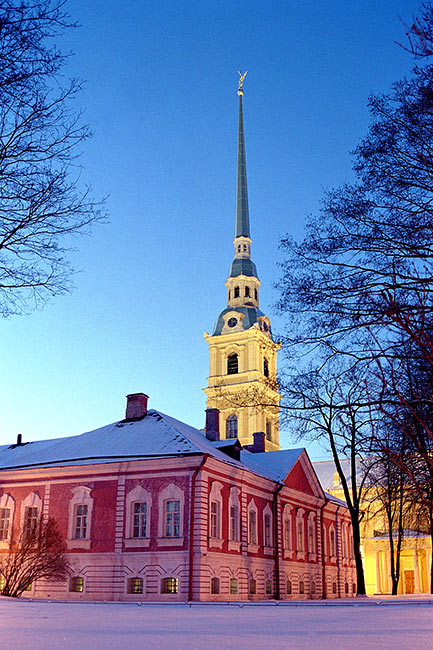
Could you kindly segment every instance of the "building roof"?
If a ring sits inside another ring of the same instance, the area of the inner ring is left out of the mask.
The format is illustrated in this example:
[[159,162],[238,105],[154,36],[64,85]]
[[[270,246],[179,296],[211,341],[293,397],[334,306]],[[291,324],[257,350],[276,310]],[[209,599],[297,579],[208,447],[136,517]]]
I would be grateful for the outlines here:
[[287,476],[304,451],[304,448],[299,448],[295,449],[263,452],[261,453],[253,453],[247,450],[242,450],[240,456],[241,462],[254,471],[273,480],[282,483]]
[[255,263],[249,258],[235,258],[232,262],[229,271],[229,277],[236,277],[241,275],[258,278],[257,269]]
[[264,317],[265,314],[255,307],[237,306],[239,307],[228,307],[223,310],[219,315],[216,321],[213,333],[213,336],[221,334],[224,326],[224,320],[223,316],[229,312],[237,312],[243,314],[244,317],[241,322],[244,330],[248,330],[257,322],[259,317]]

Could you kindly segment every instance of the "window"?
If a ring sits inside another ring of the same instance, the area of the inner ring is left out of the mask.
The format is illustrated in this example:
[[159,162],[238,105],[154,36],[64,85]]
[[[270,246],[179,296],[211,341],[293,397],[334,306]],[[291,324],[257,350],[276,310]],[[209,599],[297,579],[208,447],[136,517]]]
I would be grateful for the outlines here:
[[230,594],[237,594],[238,592],[238,583],[237,579],[233,578],[231,578],[230,581]]
[[341,530],[342,544],[343,558],[347,558],[348,556],[347,534],[347,528],[345,523],[343,523],[342,526]]
[[238,420],[236,415],[232,415],[227,418],[226,425],[226,438],[237,438],[238,432]]
[[171,594],[177,594],[178,592],[178,578],[168,577],[167,578],[163,578],[161,582],[161,591],[162,593]]
[[249,593],[252,594],[256,594],[256,579],[255,581],[252,577],[249,581]]
[[269,377],[269,364],[267,359],[264,359],[263,365],[263,369],[264,375],[265,377]]
[[75,516],[74,535],[74,539],[87,539],[87,524],[88,506],[83,504],[76,504],[75,507]]
[[254,289],[255,300],[257,301],[258,299],[258,293],[257,289]]
[[239,510],[237,506],[233,505],[230,508],[230,540],[235,541],[239,541]]
[[304,549],[304,539],[303,522],[302,518],[297,517],[297,523],[296,521],[297,538],[297,551],[302,552]]
[[234,298],[239,298],[240,294],[240,290],[239,287],[235,287],[234,290]]
[[70,578],[69,589],[70,592],[83,592],[84,588],[84,581],[83,577],[79,576],[74,576]]
[[38,508],[35,506],[29,506],[25,508],[24,515],[24,520],[23,533],[25,538],[30,537],[36,528],[38,519]]
[[292,549],[292,534],[291,519],[289,514],[284,521],[284,545],[285,549],[290,550]]
[[136,594],[142,594],[143,592],[143,578],[137,577],[132,577],[134,578],[129,578],[127,584],[127,593]]
[[243,250],[244,252],[247,251],[247,246],[244,242],[243,246]]
[[245,288],[245,297],[250,297],[250,289],[247,285]]
[[311,585],[311,595],[315,595],[316,591],[316,586],[315,582],[312,582]]
[[249,544],[256,545],[257,543],[257,516],[255,510],[249,510],[248,521],[248,540]]
[[352,585],[352,591],[355,595],[356,591],[356,585],[354,582]]
[[314,517],[314,513],[310,513],[308,520],[308,552],[312,554],[313,553],[315,553],[315,530]]
[[271,420],[266,420],[266,439],[270,441],[272,440],[272,425],[270,421]]
[[299,594],[304,594],[305,590],[305,586],[303,581],[300,581],[299,584]]
[[0,592],[2,591],[5,585],[6,580],[3,574],[0,574]]
[[219,533],[220,525],[220,505],[219,501],[211,501],[210,516],[210,536],[214,538],[220,537]]
[[332,592],[334,595],[337,594],[337,586],[336,582],[333,582],[332,585]]
[[147,536],[147,502],[134,502],[132,512],[133,512],[132,529],[132,536],[135,538],[143,538]]
[[180,501],[176,500],[166,500],[165,503],[165,537],[180,537]]
[[347,581],[345,584],[345,594],[348,595],[349,593],[349,584]]
[[265,584],[265,591],[267,595],[273,594],[272,593],[272,581],[268,579]]
[[335,530],[332,528],[330,528],[329,535],[329,549],[331,557],[335,557],[336,553],[334,552],[336,551],[335,544]]
[[238,355],[236,354],[232,354],[228,356],[227,361],[227,374],[237,374],[238,372]]
[[287,580],[286,585],[286,591],[287,595],[291,595],[292,593],[292,584],[291,580]]
[[263,521],[264,525],[264,546],[268,547],[272,546],[272,540],[271,519],[271,515],[269,514],[265,514],[264,517]]
[[215,577],[211,578],[211,594],[219,594],[220,592],[220,582],[219,578]]
[[0,541],[4,541],[8,539],[8,535],[10,522],[10,515],[11,513],[10,508],[0,508]]

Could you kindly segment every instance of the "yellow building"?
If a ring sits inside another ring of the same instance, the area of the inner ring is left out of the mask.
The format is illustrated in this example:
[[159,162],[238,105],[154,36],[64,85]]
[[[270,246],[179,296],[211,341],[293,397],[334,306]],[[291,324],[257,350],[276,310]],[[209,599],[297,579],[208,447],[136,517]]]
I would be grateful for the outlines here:
[[259,291],[260,283],[255,265],[251,258],[251,244],[248,203],[243,115],[243,100],[242,78],[238,88],[239,104],[236,210],[234,248],[234,257],[226,284],[227,290],[227,306],[219,315],[212,335],[205,333],[205,338],[209,345],[210,368],[206,392],[208,409],[219,409],[219,430],[221,438],[238,438],[243,445],[253,444],[253,434],[260,431],[265,434],[265,451],[279,450],[279,404],[280,396],[276,379],[277,367],[277,352],[281,345],[273,340],[269,318],[259,308]]
[[[361,503],[364,515],[361,525],[361,549],[365,575],[366,591],[368,595],[379,594],[391,594],[392,587],[390,559],[390,546],[386,523],[374,493],[377,488],[369,488],[364,491],[364,496]],[[420,530],[408,521],[405,528],[400,559],[400,577],[398,587],[398,594],[426,593],[430,591],[431,558],[432,552],[430,536],[424,531]],[[343,490],[332,460],[313,463],[314,468],[324,490],[341,500],[345,500]],[[350,465],[348,460],[341,460],[342,466],[347,473],[346,477],[350,485]]]

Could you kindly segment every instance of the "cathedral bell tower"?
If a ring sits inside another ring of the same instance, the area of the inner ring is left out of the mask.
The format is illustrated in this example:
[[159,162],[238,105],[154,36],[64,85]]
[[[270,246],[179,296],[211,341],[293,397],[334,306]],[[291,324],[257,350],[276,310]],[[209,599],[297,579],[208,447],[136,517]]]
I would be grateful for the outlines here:
[[273,340],[269,318],[259,308],[259,291],[260,283],[255,265],[251,258],[251,243],[249,220],[243,111],[243,92],[242,85],[246,74],[240,76],[238,89],[239,103],[236,203],[234,254],[227,281],[227,307],[219,314],[212,336],[205,332],[204,336],[209,345],[210,369],[206,391],[207,397],[207,408],[218,408],[220,438],[238,438],[243,445],[254,444],[254,432],[264,432],[265,451],[279,450],[279,394],[276,376],[277,370],[277,351],[281,345]]

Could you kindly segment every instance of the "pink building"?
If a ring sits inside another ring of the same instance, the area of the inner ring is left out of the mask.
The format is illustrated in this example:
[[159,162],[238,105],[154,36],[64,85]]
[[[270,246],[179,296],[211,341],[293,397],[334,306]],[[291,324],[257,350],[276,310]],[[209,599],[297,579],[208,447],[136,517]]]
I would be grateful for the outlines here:
[[243,450],[238,440],[210,440],[198,430],[154,410],[147,410],[147,395],[129,394],[125,419],[90,432],[72,437],[0,447],[0,553],[8,552],[9,539],[41,514],[55,517],[64,536],[72,569],[70,579],[64,583],[35,582],[27,596],[46,598],[163,601],[205,601],[337,598],[356,594],[350,518],[344,503],[324,493],[304,449],[264,452],[264,434],[256,434],[254,446]]

